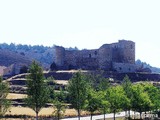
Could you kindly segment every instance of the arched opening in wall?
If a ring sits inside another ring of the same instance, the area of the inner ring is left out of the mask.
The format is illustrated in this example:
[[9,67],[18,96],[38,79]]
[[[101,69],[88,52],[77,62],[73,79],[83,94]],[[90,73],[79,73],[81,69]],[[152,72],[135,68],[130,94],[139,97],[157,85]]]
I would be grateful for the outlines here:
[[129,46],[132,48],[130,49],[133,49],[133,45]]
[[91,54],[89,54],[89,58],[91,58]]
[[131,68],[128,68],[129,71],[131,71]]

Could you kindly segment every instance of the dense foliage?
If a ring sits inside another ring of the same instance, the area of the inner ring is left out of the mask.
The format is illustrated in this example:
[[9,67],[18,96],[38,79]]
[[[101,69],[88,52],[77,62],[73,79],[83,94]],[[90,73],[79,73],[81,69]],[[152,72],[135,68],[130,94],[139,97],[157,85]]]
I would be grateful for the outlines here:
[[26,98],[26,102],[29,107],[33,109],[36,113],[36,119],[38,120],[38,115],[39,111],[43,108],[48,101],[49,97],[49,91],[47,85],[44,80],[44,77],[42,69],[39,65],[38,65],[39,64],[34,61],[30,67],[29,72],[30,73],[27,78],[27,93],[28,97]]
[[[66,107],[68,104],[76,110],[77,110],[79,120],[81,115],[81,111],[86,111],[90,112],[91,116],[91,120],[93,115],[98,112],[104,114],[104,120],[105,120],[105,113],[114,113],[114,120],[116,112],[125,111],[129,111],[129,119],[130,117],[130,110],[135,111],[140,113],[139,118],[142,118],[142,112],[147,113],[147,111],[153,111],[157,114],[160,107],[160,88],[148,82],[142,82],[132,83],[127,75],[124,79],[120,84],[116,84],[110,83],[109,79],[104,78],[100,75],[88,75],[80,71],[75,73],[71,79],[70,79],[66,89],[62,89],[61,88],[59,92],[55,91],[50,85],[47,90],[46,83],[45,83],[41,67],[39,67],[37,63],[33,62],[33,63],[29,70],[30,73],[28,77],[28,99],[27,97],[29,107],[36,111],[37,115],[41,108],[43,108],[48,99],[52,103],[55,109],[54,115],[59,119],[60,119],[64,112]],[[50,81],[54,79],[51,78],[47,80]],[[50,99],[47,98],[50,96]]]
[[10,106],[10,101],[6,99],[9,92],[9,88],[8,84],[2,81],[2,77],[0,75],[0,117],[4,115],[7,111]]

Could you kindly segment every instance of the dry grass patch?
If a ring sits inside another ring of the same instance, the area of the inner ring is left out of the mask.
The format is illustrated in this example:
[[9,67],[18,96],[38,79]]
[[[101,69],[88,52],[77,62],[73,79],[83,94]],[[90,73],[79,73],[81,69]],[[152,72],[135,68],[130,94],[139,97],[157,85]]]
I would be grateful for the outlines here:
[[66,80],[55,80],[55,81],[57,84],[66,85],[68,84],[68,81]]
[[25,94],[18,94],[14,93],[10,93],[7,95],[7,99],[22,99],[27,97],[27,95]]
[[[11,107],[10,110],[5,114],[8,115],[23,115],[34,116],[34,118],[36,114],[35,113],[31,108],[25,107]],[[54,110],[53,107],[47,107],[49,108],[44,108],[39,112],[39,116],[49,116],[53,115]],[[73,116],[77,116],[77,113],[75,109],[66,109],[65,114],[64,112],[64,116],[73,117]],[[83,110],[82,115],[86,115],[90,113],[84,111]]]

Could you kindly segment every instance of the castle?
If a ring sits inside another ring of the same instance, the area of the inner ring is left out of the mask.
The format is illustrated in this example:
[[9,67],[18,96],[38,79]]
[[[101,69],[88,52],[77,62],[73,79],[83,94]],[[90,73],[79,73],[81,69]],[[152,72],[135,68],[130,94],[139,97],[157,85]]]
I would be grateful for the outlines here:
[[125,73],[126,72],[135,72],[136,68],[135,61],[135,44],[133,41],[123,40],[119,40],[117,43],[107,44],[102,45],[99,49],[85,50],[65,50],[65,47],[55,46],[55,49],[54,54],[55,52],[54,59],[54,63],[57,69],[74,69],[93,70],[97,70],[99,69],[107,71],[113,71]]

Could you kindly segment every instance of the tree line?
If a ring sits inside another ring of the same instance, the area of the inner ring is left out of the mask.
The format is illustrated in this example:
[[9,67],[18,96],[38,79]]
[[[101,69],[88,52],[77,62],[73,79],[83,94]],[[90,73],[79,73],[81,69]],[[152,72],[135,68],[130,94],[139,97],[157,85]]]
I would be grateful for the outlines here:
[[[125,111],[128,113],[128,117],[130,120],[130,110],[135,111],[140,113],[140,119],[142,119],[142,112],[147,113],[153,111],[157,114],[160,107],[160,91],[159,87],[155,86],[152,84],[147,82],[139,83],[132,83],[127,75],[125,77],[121,84],[111,84],[109,80],[101,76],[101,74],[96,75],[83,73],[80,71],[74,74],[72,78],[70,79],[68,84],[65,90],[60,89],[60,92],[55,92],[54,87],[48,85],[48,82],[52,82],[53,78],[44,79],[43,70],[36,62],[33,62],[28,71],[30,73],[27,77],[27,97],[25,100],[27,106],[34,110],[36,114],[36,120],[38,120],[38,114],[41,109],[46,106],[47,103],[52,103],[55,109],[55,114],[59,120],[67,105],[69,104],[76,110],[78,115],[78,119],[80,120],[81,114],[83,110],[90,112],[91,120],[94,113],[96,112],[104,114],[104,120],[105,120],[105,113],[114,113],[113,119],[115,120],[115,114],[121,111]],[[6,98],[8,91],[8,87],[6,83],[2,82],[1,78],[0,85],[0,112],[2,116],[6,111],[9,106],[9,102]]]

